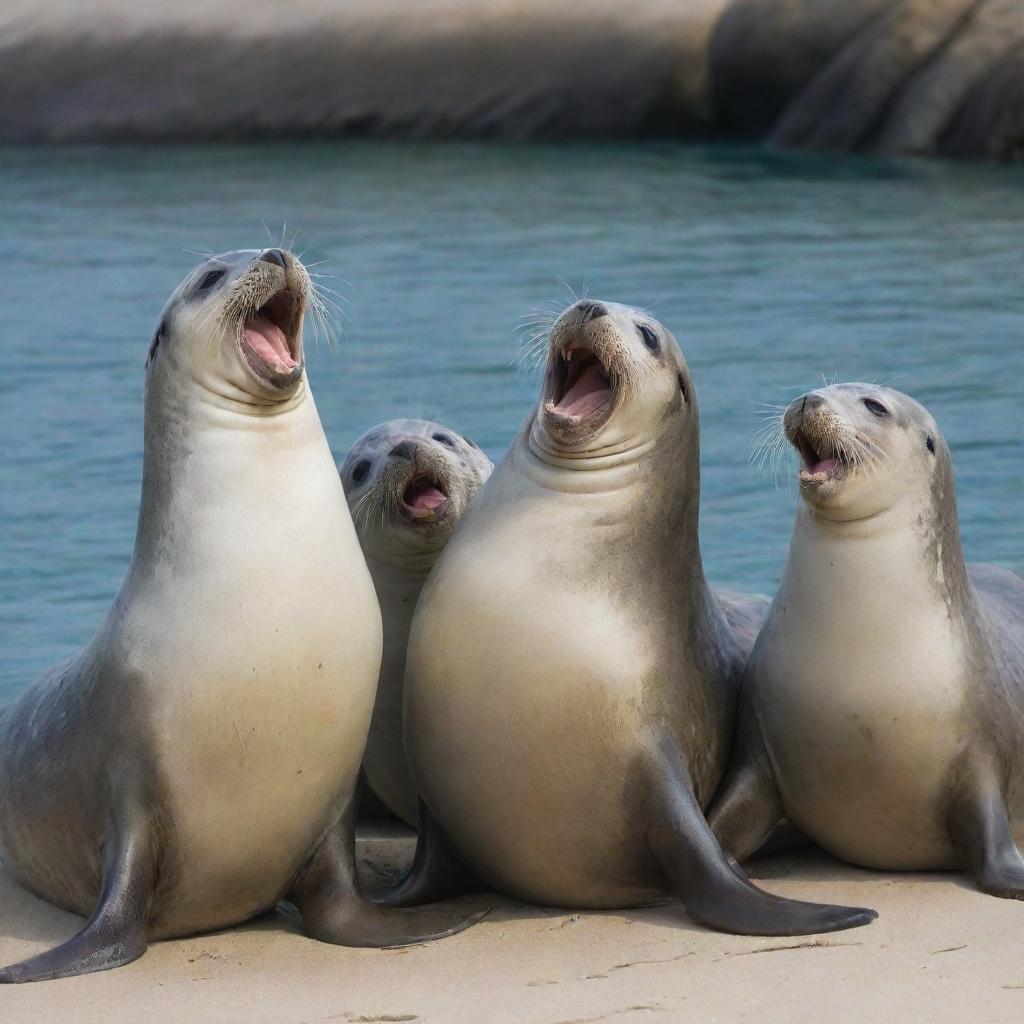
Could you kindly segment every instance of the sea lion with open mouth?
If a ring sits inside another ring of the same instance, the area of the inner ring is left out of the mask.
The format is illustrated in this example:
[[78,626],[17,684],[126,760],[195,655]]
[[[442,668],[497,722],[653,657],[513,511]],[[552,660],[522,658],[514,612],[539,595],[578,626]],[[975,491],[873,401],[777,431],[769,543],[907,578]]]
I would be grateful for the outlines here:
[[166,305],[147,360],[144,473],[136,542],[128,574],[100,631],[88,647],[29,686],[0,716],[0,855],[12,874],[37,895],[89,918],[77,936],[48,952],[0,970],[0,982],[37,981],[113,968],[140,957],[149,941],[232,926],[289,899],[298,907],[306,933],[327,941],[353,945],[398,945],[450,933],[467,924],[465,911],[443,906],[392,913],[362,899],[354,870],[353,797],[381,662],[381,619],[376,599],[304,371],[300,328],[311,285],[303,265],[287,251],[231,252],[210,258],[188,275]]
[[730,770],[709,818],[721,843],[740,860],[752,853],[779,819],[787,817],[815,842],[849,862],[884,870],[964,869],[986,893],[1024,899],[1024,864],[1013,837],[1024,835],[1024,580],[1006,569],[966,565],[961,548],[950,451],[931,414],[906,394],[872,384],[846,383],[817,389],[793,401],[782,418],[784,434],[800,457],[800,501],[784,577],[749,663],[743,684],[741,728]]
[[631,908],[679,896],[694,919],[717,930],[764,935],[816,933],[867,924],[874,912],[785,900],[755,888],[719,848],[702,814],[726,765],[737,686],[747,656],[704,576],[698,543],[699,435],[697,404],[690,373],[674,337],[651,316],[629,307],[585,299],[563,312],[550,333],[547,368],[539,403],[441,555],[422,592],[410,635],[406,676],[406,744],[423,804],[421,838],[412,872],[385,899],[416,898],[447,878],[442,843],[494,888],[531,902],[577,908]]
[[417,795],[405,754],[403,734],[403,684],[409,628],[420,592],[433,565],[474,496],[491,473],[493,464],[472,440],[438,423],[415,419],[395,419],[372,428],[353,444],[340,467],[341,477],[362,549],[380,602],[383,623],[384,645],[380,679],[362,768],[370,789],[392,812],[414,827],[417,822]]

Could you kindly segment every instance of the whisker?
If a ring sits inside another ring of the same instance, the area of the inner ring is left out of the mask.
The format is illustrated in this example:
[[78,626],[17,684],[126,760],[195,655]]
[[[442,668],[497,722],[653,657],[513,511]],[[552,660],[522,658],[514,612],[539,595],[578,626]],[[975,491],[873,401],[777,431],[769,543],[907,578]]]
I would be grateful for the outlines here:
[[[308,276],[320,279],[333,279],[348,287],[352,287],[351,282],[334,274],[311,274]],[[326,260],[308,265],[313,267],[321,265],[329,261]]]
[[572,298],[574,303],[578,302],[580,297],[576,293],[567,281],[560,279],[559,283],[568,291]]
[[263,218],[257,215],[257,218],[263,226],[268,238],[270,245],[273,246],[274,242],[273,236],[267,224]]

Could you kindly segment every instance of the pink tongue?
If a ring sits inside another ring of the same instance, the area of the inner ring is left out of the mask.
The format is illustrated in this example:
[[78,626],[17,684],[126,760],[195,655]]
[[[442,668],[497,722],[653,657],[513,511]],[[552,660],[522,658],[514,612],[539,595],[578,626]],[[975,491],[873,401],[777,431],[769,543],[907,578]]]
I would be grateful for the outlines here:
[[425,483],[414,483],[407,488],[403,496],[404,502],[410,507],[416,509],[435,509],[444,503],[447,499],[445,494],[435,486]]
[[830,473],[838,466],[838,460],[833,458],[820,461],[810,468],[809,472],[813,475]]
[[246,344],[270,366],[276,370],[287,372],[299,365],[290,352],[285,335],[281,328],[267,318],[258,315],[245,322],[244,337]]
[[575,417],[583,417],[601,407],[610,397],[610,383],[600,363],[592,363],[584,371],[580,377],[566,393],[556,407],[558,412]]

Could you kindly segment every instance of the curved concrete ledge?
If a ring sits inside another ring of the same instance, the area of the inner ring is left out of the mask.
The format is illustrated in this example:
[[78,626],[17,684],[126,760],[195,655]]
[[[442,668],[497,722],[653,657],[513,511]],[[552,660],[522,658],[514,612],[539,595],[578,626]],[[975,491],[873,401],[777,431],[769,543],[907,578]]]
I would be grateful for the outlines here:
[[520,140],[686,133],[706,129],[710,122],[707,58],[709,33],[725,0],[678,3],[648,0],[629,6],[607,0],[586,0],[562,7],[539,0],[425,0],[417,3],[313,0],[292,6],[266,0],[226,0],[208,5],[187,1],[171,5],[113,0],[40,4],[16,0],[0,14],[0,139],[28,141],[99,141],[374,136],[397,137],[497,137]]
[[534,0],[313,0],[290,6],[273,0],[182,1],[169,6],[150,0],[9,0],[0,11],[0,140],[34,142],[176,141],[353,137],[538,139],[737,136],[769,138],[778,146],[1008,159],[1024,153],[1024,33],[1018,0],[635,0],[581,0],[569,6]]

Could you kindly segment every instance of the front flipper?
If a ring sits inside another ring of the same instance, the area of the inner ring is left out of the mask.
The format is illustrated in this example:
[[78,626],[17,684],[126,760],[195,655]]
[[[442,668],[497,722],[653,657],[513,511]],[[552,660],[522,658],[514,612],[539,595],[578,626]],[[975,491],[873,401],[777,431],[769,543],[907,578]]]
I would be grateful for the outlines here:
[[104,847],[102,889],[96,908],[84,927],[71,939],[52,950],[0,970],[0,984],[50,980],[112,969],[131,962],[141,956],[147,948],[147,926],[154,888],[156,856],[143,830],[122,832],[115,830]]
[[428,807],[421,799],[419,803],[417,845],[413,864],[406,876],[394,887],[372,895],[373,902],[390,907],[405,907],[473,892],[481,892],[488,888],[452,850]]
[[355,868],[354,845],[354,800],[349,806],[336,827],[329,831],[298,878],[289,897],[300,912],[304,930],[313,938],[341,945],[363,947],[391,947],[413,944],[454,934],[480,921],[490,910],[489,906],[471,907],[439,903],[413,907],[382,906],[363,897]]
[[741,863],[758,851],[784,817],[784,810],[756,721],[747,703],[741,711],[734,752],[729,769],[712,802],[707,818],[713,832],[723,849]]
[[966,870],[972,875],[979,889],[989,894],[1003,898],[1024,899],[1024,861],[1012,835],[1001,789],[992,773],[964,771],[951,804],[947,822],[950,836]]
[[649,846],[692,918],[708,927],[737,934],[764,935],[799,935],[820,933],[866,925],[878,916],[873,910],[803,902],[771,895],[755,887],[721,849],[693,794],[682,752],[675,743],[666,743],[651,755],[646,782],[649,790]]

